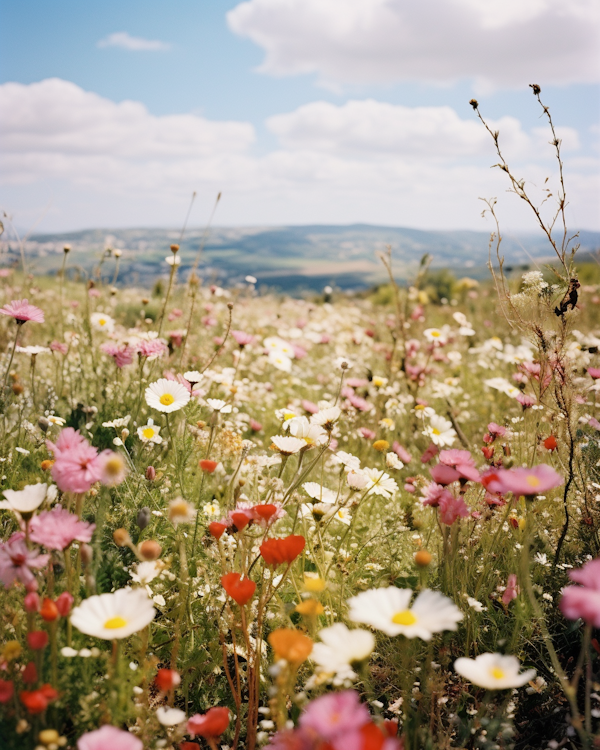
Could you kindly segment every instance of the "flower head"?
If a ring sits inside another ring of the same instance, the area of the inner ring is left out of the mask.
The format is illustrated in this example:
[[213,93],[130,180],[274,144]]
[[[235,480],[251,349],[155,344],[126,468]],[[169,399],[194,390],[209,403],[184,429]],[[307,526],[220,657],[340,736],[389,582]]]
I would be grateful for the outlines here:
[[37,582],[32,571],[43,568],[48,563],[50,556],[46,554],[41,554],[36,550],[29,550],[25,542],[25,534],[21,532],[16,532],[5,542],[0,542],[0,580],[7,589],[17,580],[27,586],[37,587]]
[[96,312],[92,314],[90,319],[92,327],[96,330],[111,333],[114,329],[115,322],[112,317],[104,313],[100,312]]
[[143,744],[141,740],[128,732],[109,725],[104,725],[100,729],[89,732],[81,736],[77,743],[77,750],[107,750],[108,747],[111,750],[143,750]]
[[224,707],[213,707],[204,714],[196,714],[189,719],[187,725],[187,730],[192,736],[196,735],[207,738],[212,738],[219,737],[227,729],[230,719],[230,713],[228,708]]
[[455,661],[454,666],[456,672],[477,686],[492,690],[504,689],[521,687],[535,677],[537,671],[533,669],[520,673],[520,661],[514,656],[505,656],[498,653],[484,653],[473,659],[462,657]]
[[145,395],[147,404],[152,408],[165,413],[169,413],[177,411],[187,405],[190,399],[190,391],[176,381],[170,380],[166,378],[161,378],[146,388]]
[[575,620],[580,618],[596,627],[600,627],[600,557],[588,562],[582,568],[569,572],[569,578],[581,586],[568,586],[563,589],[560,604],[560,608],[565,617]]
[[43,512],[32,519],[30,526],[30,536],[33,541],[53,550],[64,550],[75,540],[86,543],[91,541],[95,528],[95,524],[80,520],[77,515],[70,513],[57,504],[52,510]]
[[330,741],[337,739],[342,735],[350,735],[369,722],[370,717],[367,709],[360,701],[358,693],[348,690],[342,692],[326,694],[310,702],[300,717],[299,722],[301,728],[312,730],[325,740]]
[[155,615],[155,611],[152,601],[143,588],[122,588],[113,593],[108,593],[92,596],[86,599],[78,606],[73,609],[70,620],[73,626],[83,633],[106,640],[122,639],[142,630],[152,621]]
[[375,647],[375,638],[371,632],[361,629],[349,629],[342,623],[337,623],[319,631],[319,637],[322,642],[314,645],[312,653],[312,658],[316,663],[321,671],[334,674],[339,677],[353,679],[355,675],[352,666],[367,660]]
[[14,300],[0,308],[0,313],[12,317],[16,320],[21,323],[28,321],[43,323],[45,319],[43,310],[33,305],[29,304],[27,299],[21,300]]
[[158,444],[162,443],[163,438],[159,434],[161,428],[156,426],[153,419],[149,418],[146,425],[139,427],[137,430],[138,437],[145,443],[151,443]]
[[45,500],[47,493],[48,485],[44,483],[42,484],[26,485],[23,490],[18,491],[12,490],[5,490],[3,493],[6,501],[0,502],[0,508],[10,509],[17,512],[22,516],[30,516]]

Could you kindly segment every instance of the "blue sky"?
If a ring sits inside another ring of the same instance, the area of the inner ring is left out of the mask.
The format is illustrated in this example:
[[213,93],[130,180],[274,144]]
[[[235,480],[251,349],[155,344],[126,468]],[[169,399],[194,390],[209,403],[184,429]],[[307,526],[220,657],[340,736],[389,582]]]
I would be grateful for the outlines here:
[[[504,126],[515,166],[536,183],[553,168],[538,130],[542,125],[528,82],[539,83],[564,138],[567,175],[572,175],[572,220],[583,228],[600,229],[598,169],[599,74],[593,40],[598,41],[598,10],[592,0],[573,0],[566,18],[557,0],[422,0],[420,15],[410,0],[155,0],[91,3],[4,0],[0,42],[0,102],[5,114],[0,205],[23,227],[44,213],[40,229],[65,230],[89,226],[176,225],[191,189],[199,192],[199,223],[219,188],[225,191],[218,224],[347,223],[357,221],[428,228],[482,228],[477,197],[504,194],[502,175],[490,171],[494,152],[476,130],[468,100],[476,95],[486,116]],[[502,195],[503,216],[509,227],[527,229],[531,222],[525,211]],[[129,113],[115,106],[127,100],[139,105]],[[170,116],[188,116],[173,127]]]

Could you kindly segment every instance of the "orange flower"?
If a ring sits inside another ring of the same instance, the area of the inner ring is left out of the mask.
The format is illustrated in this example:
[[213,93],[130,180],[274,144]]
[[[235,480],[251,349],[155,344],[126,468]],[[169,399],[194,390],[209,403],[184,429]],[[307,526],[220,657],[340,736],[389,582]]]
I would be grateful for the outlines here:
[[298,666],[306,660],[312,651],[313,647],[313,643],[311,639],[299,631],[293,629],[281,628],[274,631],[268,636],[268,640],[274,651],[277,659],[282,659],[294,666]]
[[311,598],[299,603],[295,608],[297,612],[303,615],[310,616],[316,616],[322,614],[324,611],[324,606],[317,600]]

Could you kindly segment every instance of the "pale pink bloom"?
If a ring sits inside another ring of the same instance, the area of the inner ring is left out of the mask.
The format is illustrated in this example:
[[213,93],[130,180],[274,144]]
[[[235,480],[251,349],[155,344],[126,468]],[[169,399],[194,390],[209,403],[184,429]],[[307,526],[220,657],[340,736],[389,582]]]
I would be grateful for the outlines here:
[[60,352],[61,354],[66,355],[68,351],[68,345],[59,341],[55,340],[50,345],[50,350]]
[[11,271],[13,270],[4,268],[5,269],[0,269],[0,278],[6,278],[13,272]]
[[334,742],[343,738],[340,747],[355,739],[354,735],[358,734],[358,730],[371,719],[368,710],[360,701],[358,693],[349,690],[327,694],[313,700],[307,705],[299,720],[299,724],[302,729],[314,730],[324,741]]
[[308,352],[303,347],[296,344],[292,344],[292,348],[296,359],[301,359],[305,357],[306,357]]
[[100,291],[94,288],[90,288],[88,291],[88,294],[90,298],[99,298],[101,295]]
[[348,396],[348,400],[353,407],[359,411],[368,411],[372,409],[372,405],[363,398],[353,394],[350,396]]
[[424,464],[428,463],[439,453],[439,449],[434,443],[430,443],[430,444],[422,455],[421,458],[421,462]]
[[[492,473],[486,472],[487,483],[483,483],[490,492],[503,494],[510,491],[516,496],[524,495],[529,496],[540,494],[563,484],[565,480],[553,468],[545,464],[540,464],[529,469],[525,468],[499,469]],[[495,474],[491,482],[489,476]]]
[[162,356],[168,352],[168,347],[166,343],[160,339],[154,339],[149,341],[138,341],[135,345],[135,350],[143,357],[157,357]]
[[171,381],[179,383],[187,389],[190,394],[193,394],[192,385],[185,377],[180,374],[175,374],[171,371],[164,371],[164,378]]
[[256,338],[254,336],[243,331],[234,330],[230,332],[232,336],[240,347],[252,344]]
[[598,430],[600,430],[600,422],[596,419],[593,417],[591,417],[588,422],[589,425],[594,428]]
[[212,327],[216,325],[218,321],[213,317],[211,316],[205,316],[201,321],[204,326],[207,327]]
[[507,431],[505,427],[499,425],[493,422],[490,422],[487,427],[489,433],[494,437],[504,437]]
[[119,345],[109,342],[105,342],[100,347],[101,351],[109,356],[113,357],[116,366],[120,369],[123,367],[132,363],[133,359],[134,350],[126,345]]
[[445,497],[452,497],[452,496],[449,490],[443,486],[434,482],[431,482],[424,488],[422,501],[423,505],[434,507],[438,507],[441,499]]
[[87,440],[71,427],[62,430],[55,444],[46,441],[47,448],[54,453],[55,459],[51,472],[53,478],[60,490],[64,492],[72,492],[80,494],[87,492],[95,483],[101,479],[102,469],[97,450],[89,444]]
[[462,498],[456,498],[448,492],[441,497],[439,501],[439,517],[442,523],[447,525],[451,525],[459,518],[463,518],[469,516],[469,510]]
[[[346,386],[353,388],[360,388],[369,386],[369,381],[367,379],[359,378],[348,378],[346,381]],[[346,395],[345,393],[341,395]]]
[[439,455],[439,459],[440,463],[448,467],[453,467],[461,478],[477,482],[480,481],[480,475],[474,465],[474,460],[469,451],[457,449],[442,450]]
[[33,305],[29,304],[27,299],[22,300],[14,300],[0,308],[0,313],[12,317],[19,322],[23,323],[29,321],[43,323],[45,319],[43,310]]
[[77,515],[70,513],[57,504],[51,511],[45,511],[34,517],[30,524],[30,536],[31,540],[53,550],[64,550],[75,540],[86,543],[91,541],[95,528],[95,524],[88,523],[79,519]]
[[397,455],[404,464],[409,464],[412,460],[412,455],[400,444],[395,440],[392,446],[392,451]]
[[409,339],[406,343],[405,347],[406,357],[408,359],[413,358],[419,350],[421,346],[420,342],[416,339]]
[[28,550],[25,540],[25,533],[16,531],[5,543],[0,542],[0,580],[7,589],[17,580],[29,588],[37,589],[37,582],[32,571],[45,567],[51,557],[47,554],[41,554],[36,550]]
[[128,732],[109,725],[104,725],[100,729],[89,732],[81,736],[77,743],[77,750],[143,750],[143,744],[141,740]]
[[537,380],[539,380],[540,373],[541,371],[541,367],[540,363],[528,362],[523,362],[520,366],[523,371],[524,371]]
[[307,413],[314,414],[318,413],[319,409],[317,405],[310,401],[305,399],[306,400],[302,400],[301,405],[302,407]]
[[249,424],[250,429],[255,432],[259,432],[263,430],[263,426],[261,423],[254,419],[250,419]]
[[565,617],[575,620],[580,618],[595,627],[600,627],[600,558],[596,558],[579,569],[571,571],[569,576],[573,582],[581,584],[581,586],[568,586],[563,589],[560,608]]
[[600,379],[600,368],[588,368],[587,370],[587,374],[593,379]]
[[96,460],[99,468],[100,480],[105,486],[113,487],[121,484],[124,480],[127,472],[127,468],[124,460],[119,453],[107,449],[101,452]]
[[454,468],[441,463],[440,463],[430,467],[430,472],[434,482],[440,485],[448,485],[456,481],[461,478],[461,474]]
[[168,321],[172,322],[182,316],[183,312],[180,308],[175,308],[169,313],[168,317]]
[[170,331],[168,335],[173,347],[179,347],[182,345],[185,334],[185,330],[177,329],[179,330]]
[[66,454],[82,445],[87,443],[86,439],[77,431],[73,428],[69,427],[61,430],[55,444],[48,440],[46,442],[47,449],[54,454],[55,458],[59,458],[62,454]]
[[507,580],[507,585],[502,597],[502,601],[505,606],[508,606],[510,602],[518,596],[520,590],[517,584],[517,578],[516,574],[510,574]]
[[532,397],[521,393],[516,396],[516,400],[520,403],[524,410],[531,407],[536,403],[536,399]]
[[376,437],[376,433],[368,428],[364,427],[362,427],[358,430],[362,437],[368,440],[372,440]]

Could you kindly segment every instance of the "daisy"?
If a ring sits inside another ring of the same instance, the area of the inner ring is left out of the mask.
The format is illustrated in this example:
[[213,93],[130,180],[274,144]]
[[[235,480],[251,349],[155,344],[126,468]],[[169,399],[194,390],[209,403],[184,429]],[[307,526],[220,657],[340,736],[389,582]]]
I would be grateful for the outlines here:
[[312,415],[310,419],[311,423],[321,426],[327,430],[331,430],[334,424],[340,418],[341,410],[338,406],[332,406],[334,407],[325,408]]
[[452,427],[452,423],[439,415],[435,415],[430,418],[430,424],[424,429],[422,434],[430,438],[434,445],[443,447],[450,446],[454,443],[456,436],[456,432]]
[[278,369],[284,372],[291,372],[292,366],[292,361],[290,357],[281,352],[277,351],[273,351],[269,353],[268,359],[269,363]]
[[515,656],[509,655],[505,656],[498,653],[484,653],[473,659],[462,657],[455,661],[454,666],[456,672],[477,686],[492,690],[518,688],[535,678],[537,670],[533,669],[520,673],[520,662]]
[[0,502],[0,508],[8,509],[17,512],[23,517],[30,517],[45,500],[47,493],[48,485],[44,483],[42,484],[26,485],[23,490],[18,491],[12,490],[5,490],[3,493],[6,501]]
[[137,431],[138,436],[142,441],[144,443],[151,443],[158,444],[162,443],[163,438],[159,434],[161,428],[154,425],[153,419],[149,418],[146,425],[139,427]]
[[367,486],[371,494],[379,495],[385,498],[389,498],[398,491],[398,486],[395,480],[386,473],[374,468],[365,468],[362,473],[368,479]]
[[178,255],[173,255],[165,257],[165,261],[171,266],[177,266],[181,264],[181,257]]
[[216,399],[208,398],[207,403],[211,408],[214,412],[218,412],[224,414],[232,412],[232,405],[228,404],[224,401],[220,399]]
[[203,374],[198,371],[188,371],[184,373],[184,377],[188,382],[193,383],[198,383],[204,378]]
[[151,600],[144,589],[121,588],[115,592],[92,596],[86,599],[78,606],[73,609],[70,619],[72,624],[82,633],[106,640],[121,639],[140,631],[151,623],[155,615],[155,610]]
[[330,458],[334,464],[340,464],[344,466],[346,471],[351,471],[358,472],[360,469],[360,459],[353,455],[344,451],[338,451]]
[[293,346],[279,337],[268,337],[263,341],[263,345],[268,352],[280,354],[290,359],[294,358],[295,354]]
[[293,436],[302,439],[309,445],[322,445],[327,442],[327,434],[323,428],[315,424],[311,424],[306,417],[295,417],[285,422],[284,428]]
[[312,650],[311,659],[315,661],[321,671],[335,674],[341,678],[353,679],[356,675],[353,670],[354,666],[368,659],[375,647],[375,638],[369,631],[358,629],[351,630],[341,623],[337,623],[318,632],[322,643],[315,643]]
[[306,493],[313,499],[321,503],[332,504],[336,502],[337,498],[337,494],[333,491],[315,482],[307,482],[302,485]]
[[333,518],[349,526],[351,522],[352,518],[349,510],[340,506],[333,514]]
[[94,312],[90,318],[92,327],[96,330],[100,331],[104,331],[108,333],[113,332],[115,324],[114,319],[110,316],[102,312]]
[[131,579],[135,582],[145,586],[152,582],[160,573],[163,567],[162,564],[156,561],[139,562],[135,567],[135,572],[130,572]]
[[195,519],[197,511],[186,501],[180,497],[170,501],[168,510],[169,518],[176,527],[180,523],[190,523]]
[[160,706],[156,712],[157,719],[161,725],[169,727],[176,726],[183,723],[186,719],[186,713],[180,709],[164,706]]
[[307,444],[305,440],[294,437],[282,436],[276,436],[271,439],[272,443],[281,454],[285,456],[289,456],[299,452],[302,449],[307,447]]
[[433,342],[445,343],[445,340],[442,331],[436,328],[429,328],[423,331],[425,337],[428,341]]
[[15,350],[18,353],[22,353],[27,354],[31,356],[35,356],[42,353],[47,353],[51,351],[49,348],[42,346],[34,345],[23,347],[17,346]]
[[145,395],[146,401],[149,406],[164,413],[169,413],[177,411],[187,405],[190,399],[190,393],[185,387],[176,381],[169,380],[165,378],[161,378],[146,388]]
[[418,637],[428,642],[434,633],[446,630],[456,630],[458,622],[463,619],[463,614],[449,598],[438,592],[426,589],[419,593],[411,608],[410,603],[413,593],[411,589],[400,589],[393,586],[367,590],[348,600],[350,607],[349,617],[352,621],[370,625],[390,636],[403,635],[409,638]]

